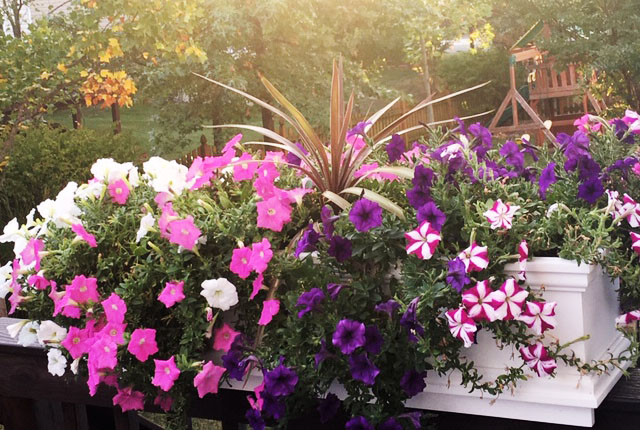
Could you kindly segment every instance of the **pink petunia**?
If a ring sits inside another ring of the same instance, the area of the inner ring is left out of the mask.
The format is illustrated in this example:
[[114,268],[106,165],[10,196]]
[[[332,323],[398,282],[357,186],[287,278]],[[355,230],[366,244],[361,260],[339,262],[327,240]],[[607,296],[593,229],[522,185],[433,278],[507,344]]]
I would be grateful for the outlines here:
[[240,333],[240,332],[234,330],[226,323],[219,329],[215,331],[213,349],[228,352],[234,340]]
[[79,304],[83,304],[92,301],[97,303],[100,299],[97,289],[97,279],[92,277],[88,278],[83,275],[76,275],[70,284],[65,287],[69,299]]
[[256,279],[253,281],[252,286],[252,291],[249,298],[251,300],[253,300],[260,290],[264,288],[263,281],[264,283],[264,275],[263,273],[259,273]]
[[528,244],[526,240],[522,240],[518,246],[519,262],[519,270],[518,277],[521,281],[526,279],[526,265],[529,253]]
[[213,169],[209,168],[203,161],[202,157],[197,156],[193,161],[187,173],[186,177],[186,181],[189,182],[195,179],[194,183],[190,189],[192,190],[196,190],[202,187],[210,184],[210,181],[214,174]]
[[280,174],[277,168],[274,163],[275,162],[265,160],[258,168],[256,172],[259,178],[266,180],[272,183],[280,176]]
[[630,231],[630,235],[632,242],[631,248],[638,254],[640,255],[640,234],[635,233]]
[[160,230],[162,237],[169,239],[169,224],[173,221],[179,219],[178,215],[173,209],[172,203],[170,202],[162,206],[162,212],[160,217],[158,220],[158,226]]
[[174,194],[167,192],[158,192],[154,198],[154,200],[159,208],[163,208],[166,204],[171,202],[175,197]]
[[253,156],[245,151],[240,157],[236,163],[233,168],[233,177],[234,181],[252,180],[258,168],[258,163],[253,161]]
[[155,373],[151,382],[151,384],[158,387],[165,392],[171,389],[181,373],[175,362],[175,357],[171,356],[168,360],[162,360],[154,359],[155,369]]
[[185,219],[171,221],[168,225],[168,229],[170,233],[169,240],[173,243],[177,244],[188,250],[193,250],[202,232],[195,226],[192,216],[189,216]]
[[166,394],[159,394],[155,397],[154,401],[154,405],[155,405],[159,407],[165,412],[169,412],[173,403],[173,398],[170,396]]
[[258,324],[264,326],[268,325],[271,321],[273,317],[279,312],[280,307],[280,303],[278,299],[272,299],[263,301],[263,307],[260,318]]
[[166,282],[165,287],[158,297],[158,300],[164,304],[168,309],[185,298],[183,290],[184,285],[184,281],[180,281],[178,282],[175,281],[171,282]]
[[218,366],[209,361],[203,367],[202,371],[198,373],[194,379],[194,387],[197,388],[199,397],[202,398],[209,393],[217,394],[220,380],[226,370],[224,367]]
[[27,279],[28,284],[39,290],[45,290],[51,283],[51,282],[41,275],[34,274],[29,276],[28,281]]
[[244,136],[240,133],[236,135],[226,143],[222,151],[222,153],[226,153],[229,151],[234,150],[234,147],[240,142],[243,137]]
[[512,226],[512,221],[514,215],[520,207],[515,205],[504,204],[499,198],[498,200],[494,202],[493,206],[483,214],[491,224],[491,229],[510,229]]
[[387,172],[378,172],[370,173],[374,170],[379,168],[379,164],[376,162],[367,164],[363,164],[354,174],[355,178],[365,177],[370,179],[374,179],[379,182],[388,181],[393,181],[398,180],[398,176]]
[[258,227],[266,228],[278,232],[282,231],[284,225],[291,221],[291,214],[292,210],[290,204],[284,203],[277,197],[273,197],[257,203],[257,209],[258,213],[257,224]]
[[156,329],[135,329],[132,334],[127,349],[130,353],[136,357],[139,361],[144,362],[148,359],[148,357],[158,352],[158,349],[155,338],[156,334]]
[[127,311],[127,307],[125,301],[119,297],[116,293],[112,293],[109,297],[101,303],[106,316],[107,322],[112,322],[123,323],[125,315]]
[[88,243],[90,247],[94,248],[97,247],[97,242],[95,236],[87,232],[82,224],[72,224],[71,230],[78,235],[76,236]]
[[124,338],[124,332],[126,328],[127,324],[120,323],[116,322],[108,322],[97,334],[97,336],[102,337],[111,337],[112,341],[119,345],[124,345],[126,342]]
[[556,302],[527,302],[525,305],[525,310],[517,319],[524,322],[537,335],[541,335],[545,330],[555,328],[557,323],[555,317],[555,308],[557,304]]
[[465,266],[467,273],[474,271],[480,271],[488,267],[489,261],[487,247],[482,247],[473,242],[470,247],[461,252],[458,256],[463,262]]
[[493,291],[488,298],[495,311],[496,320],[512,320],[516,318],[521,314],[523,305],[529,294],[528,292],[517,285],[515,279],[511,278],[503,283],[499,290]]
[[462,293],[462,302],[468,312],[468,316],[476,321],[484,320],[491,321],[497,320],[494,308],[490,303],[490,295],[492,291],[487,280],[477,282],[476,286],[467,290]]
[[256,191],[256,194],[263,199],[266,200],[276,196],[276,192],[277,188],[272,181],[261,177],[257,177],[257,179],[253,182],[253,186]]
[[91,345],[88,352],[88,362],[97,369],[114,369],[117,364],[117,345],[109,336],[104,336],[96,339]]
[[232,257],[230,264],[230,270],[241,278],[246,279],[250,274],[253,269],[251,262],[252,250],[248,247],[241,247],[233,250]]
[[130,194],[130,189],[128,185],[123,178],[118,180],[110,183],[108,187],[109,194],[111,197],[113,202],[122,205],[126,204],[127,201]]
[[116,405],[120,406],[123,412],[131,410],[144,410],[144,394],[138,391],[134,391],[132,387],[122,389],[118,389],[117,394],[113,398],[113,405],[116,406]]
[[284,196],[280,195],[281,199],[285,199],[285,195],[287,201],[292,204],[295,202],[297,205],[301,205],[303,201],[304,195],[312,193],[316,190],[309,188],[303,188],[299,187],[289,190],[285,190],[281,191]]
[[620,209],[620,214],[627,213],[626,219],[629,224],[632,228],[640,227],[640,205],[635,200],[625,193],[623,196],[623,201],[624,203]]
[[590,132],[598,132],[601,128],[602,124],[596,120],[592,120],[592,115],[586,114],[581,117],[575,120],[573,124],[575,126],[581,131],[586,134]]
[[441,236],[439,232],[431,227],[431,224],[427,221],[423,221],[418,228],[405,234],[408,243],[406,247],[407,254],[416,254],[420,259],[427,260],[433,256],[436,248],[441,240]]
[[89,351],[89,349],[93,341],[92,331],[85,329],[80,329],[70,325],[66,338],[60,344],[69,352],[73,359],[77,359]]
[[267,238],[263,238],[260,242],[252,244],[250,260],[250,266],[258,273],[262,273],[266,270],[271,259],[273,255],[273,251],[271,249],[271,244]]
[[635,310],[624,314],[619,316],[616,320],[616,324],[626,325],[636,321],[640,320],[640,308],[639,310]]
[[542,343],[538,342],[536,344],[525,347],[521,347],[519,350],[523,359],[529,367],[535,371],[540,376],[547,375],[551,375],[557,367],[555,360],[549,356],[546,349]]
[[22,261],[24,265],[29,265],[35,261],[35,270],[36,272],[40,270],[40,266],[41,260],[40,253],[44,248],[44,242],[40,239],[31,238],[28,242],[26,246],[21,253]]
[[454,337],[463,340],[465,348],[469,348],[473,343],[475,338],[475,333],[477,329],[475,321],[469,317],[465,311],[461,308],[457,309],[453,309],[446,312],[445,315],[448,321],[450,332]]

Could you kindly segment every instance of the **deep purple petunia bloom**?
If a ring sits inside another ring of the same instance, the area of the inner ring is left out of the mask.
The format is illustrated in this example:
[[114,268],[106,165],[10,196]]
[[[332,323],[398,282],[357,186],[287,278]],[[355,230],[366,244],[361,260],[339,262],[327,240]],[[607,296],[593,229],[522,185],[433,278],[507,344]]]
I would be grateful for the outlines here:
[[298,377],[295,371],[281,364],[272,370],[265,373],[264,378],[264,392],[268,393],[275,397],[289,396],[293,392],[298,381]]
[[278,397],[274,396],[265,390],[262,391],[261,396],[263,402],[262,411],[266,416],[270,416],[277,420],[284,416],[286,412],[286,405],[283,397]]
[[458,123],[458,126],[455,130],[454,128],[454,133],[456,130],[459,134],[467,136],[467,130],[465,126],[464,121],[459,118],[458,116],[454,116],[454,120]]
[[300,295],[298,300],[296,306],[301,306],[305,308],[298,312],[298,318],[302,318],[305,314],[314,310],[317,310],[320,305],[325,298],[324,292],[318,288],[312,288],[311,290]]
[[391,317],[392,319],[393,314],[400,306],[395,300],[391,299],[387,301],[380,303],[375,306],[375,311],[378,312],[384,312],[388,314],[390,319]]
[[541,173],[539,180],[539,193],[542,200],[546,200],[546,193],[549,187],[557,181],[554,169],[555,169],[556,163],[551,162],[545,167]]
[[443,226],[446,221],[446,215],[436,206],[434,202],[429,202],[424,205],[418,209],[417,214],[417,220],[420,225],[426,219],[435,230],[441,231]]
[[326,347],[326,343],[325,339],[321,339],[321,348],[319,352],[315,354],[314,358],[315,364],[315,368],[319,368],[317,367],[326,359],[333,356],[334,355],[330,353]]
[[313,227],[313,223],[309,223],[309,224],[302,237],[298,242],[294,254],[297,259],[301,253],[306,252],[312,252],[316,250],[316,245],[320,238],[320,234],[315,231]]
[[336,329],[332,337],[332,343],[344,354],[350,354],[358,348],[363,346],[365,342],[365,325],[360,322],[348,319],[343,319],[337,323]]
[[581,157],[578,162],[579,172],[579,179],[582,181],[586,181],[590,179],[599,175],[601,171],[601,167],[596,161],[589,157]]
[[345,426],[345,430],[374,430],[373,425],[368,422],[364,417],[360,416],[356,416],[348,421]]
[[403,430],[403,428],[401,424],[396,421],[393,417],[391,417],[382,423],[378,426],[378,430]]
[[333,283],[329,283],[328,285],[327,283],[327,290],[331,299],[336,300],[340,292],[344,286],[345,285]]
[[412,180],[414,186],[423,188],[428,189],[432,186],[433,182],[434,174],[433,170],[424,166],[419,164],[415,167],[414,172],[414,176]]
[[224,356],[222,356],[223,367],[227,369],[229,377],[242,382],[248,361],[244,360],[243,345],[244,340],[242,335],[237,335],[231,345],[231,347]]
[[366,122],[362,121],[358,122],[356,126],[351,129],[347,132],[347,136],[358,135],[365,136],[365,130],[367,126],[371,124],[370,120]]
[[365,343],[363,347],[366,351],[373,355],[376,355],[380,353],[384,341],[383,337],[378,328],[374,325],[369,325],[371,326],[366,326],[365,333]]
[[[301,162],[301,159],[293,153],[291,152],[287,152],[285,159],[288,163],[298,166],[300,166]],[[298,148],[303,154],[307,155],[310,153],[304,147],[301,143],[297,142],[295,144]]]
[[386,147],[386,151],[388,155],[389,162],[393,162],[399,160],[402,156],[406,149],[406,145],[405,141],[402,137],[397,134],[393,134],[390,143]]
[[337,235],[333,235],[330,240],[330,245],[327,252],[331,256],[335,257],[338,262],[343,262],[352,257],[352,244],[350,240],[346,238]]
[[321,219],[323,226],[323,231],[326,238],[330,238],[333,234],[334,230],[334,224],[338,219],[340,217],[333,215],[333,210],[330,206],[324,205],[321,211]]
[[362,382],[367,385],[372,385],[375,383],[375,379],[380,372],[380,371],[368,358],[367,354],[361,353],[363,354],[355,354],[350,356],[349,361],[350,371],[353,378],[358,381]]
[[254,430],[265,430],[265,423],[263,419],[259,410],[251,408],[249,408],[246,413],[245,416],[249,425]]
[[412,369],[405,372],[400,381],[400,385],[403,390],[410,398],[420,393],[425,389],[426,385],[424,380],[427,376],[427,372],[418,372]]
[[319,413],[320,417],[320,422],[324,424],[328,422],[333,419],[336,414],[341,406],[341,402],[337,396],[332,393],[328,393],[325,399],[320,399],[317,409]]
[[424,327],[418,322],[417,317],[417,307],[420,300],[419,296],[412,300],[400,320],[400,325],[404,327],[407,331],[408,337],[411,342],[418,342],[419,338],[416,336],[423,336],[425,332]]
[[604,194],[604,189],[601,181],[598,177],[593,177],[580,185],[578,189],[578,197],[583,199],[592,204],[596,202],[598,198]]
[[406,191],[406,194],[409,202],[416,210],[427,203],[432,200],[429,188],[414,186],[413,188]]
[[365,232],[382,224],[382,209],[379,204],[365,198],[361,198],[354,203],[349,213],[349,218],[354,225],[357,231],[361,232]]
[[459,257],[449,261],[448,264],[448,272],[446,280],[453,288],[459,292],[461,292],[465,285],[469,284],[471,282],[466,273],[466,267],[463,261]]
[[507,163],[512,166],[518,170],[521,170],[524,166],[524,154],[520,150],[518,146],[515,142],[509,140],[503,145],[499,151],[501,156],[505,157]]
[[492,135],[490,131],[480,123],[478,122],[469,126],[469,131],[472,135],[481,140],[483,144],[487,145],[491,145],[492,141]]
[[611,123],[615,128],[615,134],[617,138],[625,143],[630,144],[634,144],[634,137],[633,133],[629,133],[625,138],[624,135],[628,130],[628,126],[622,119],[616,118],[611,121]]

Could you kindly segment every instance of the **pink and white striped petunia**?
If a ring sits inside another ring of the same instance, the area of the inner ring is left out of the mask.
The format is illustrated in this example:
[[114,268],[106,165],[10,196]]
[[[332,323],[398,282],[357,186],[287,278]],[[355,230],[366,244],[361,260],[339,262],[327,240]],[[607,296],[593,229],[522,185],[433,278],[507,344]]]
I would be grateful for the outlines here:
[[640,255],[640,234],[634,233],[635,232],[630,232],[632,243],[631,248],[632,246],[633,251]]
[[508,229],[512,228],[512,221],[515,214],[520,207],[515,205],[504,204],[499,198],[493,205],[491,209],[488,210],[483,214],[491,224],[491,228],[495,230],[499,228]]
[[464,347],[469,348],[474,343],[475,333],[477,329],[475,321],[468,316],[464,309],[460,308],[458,309],[452,309],[445,313],[446,317],[448,321],[451,334],[456,338],[461,339],[464,343]]
[[488,267],[489,259],[487,247],[478,246],[474,241],[470,247],[461,252],[458,256],[463,262],[465,265],[466,272],[468,273],[472,271],[480,271]]
[[423,221],[418,228],[405,234],[408,244],[406,247],[407,254],[416,254],[420,259],[427,260],[432,257],[441,239],[441,235],[437,230],[433,229],[428,221]]
[[535,371],[540,376],[547,375],[551,375],[557,367],[555,360],[549,356],[546,349],[542,343],[538,342],[536,344],[525,347],[521,347],[519,350],[523,359],[529,367]]
[[497,318],[493,307],[490,303],[490,296],[492,291],[487,280],[477,282],[476,286],[467,290],[462,293],[462,302],[468,312],[469,317],[476,321],[484,320],[493,321]]
[[557,323],[555,317],[555,308],[557,304],[556,302],[526,302],[525,310],[517,319],[524,322],[537,335],[541,335],[545,330],[555,328]]
[[616,319],[616,324],[625,325],[640,320],[640,308],[639,310],[635,310],[621,315],[617,318]]
[[640,227],[640,204],[639,204],[627,194],[625,192],[623,199],[624,204],[620,210],[621,214],[627,214],[626,219],[629,224],[632,228]]
[[511,278],[503,283],[499,290],[492,292],[489,297],[490,303],[495,308],[495,315],[497,320],[512,320],[516,318],[521,314],[523,304],[528,296],[528,292],[517,285],[515,279]]
[[526,279],[526,263],[529,255],[528,244],[526,240],[522,240],[518,246],[519,262],[519,270],[518,277],[521,281]]

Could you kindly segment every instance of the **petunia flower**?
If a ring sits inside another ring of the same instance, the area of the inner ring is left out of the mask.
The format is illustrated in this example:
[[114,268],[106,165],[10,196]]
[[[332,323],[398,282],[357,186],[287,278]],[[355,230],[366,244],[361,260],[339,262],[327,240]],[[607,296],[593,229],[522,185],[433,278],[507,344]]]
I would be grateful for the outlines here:
[[281,359],[281,364],[269,371],[265,372],[264,377],[264,392],[272,396],[277,397],[287,396],[293,393],[299,379],[298,376],[294,370],[283,365]]
[[462,293],[462,302],[467,310],[469,317],[476,321],[484,320],[491,321],[497,320],[494,308],[490,303],[492,290],[489,286],[489,280],[478,281],[475,287],[467,290]]
[[288,202],[284,202],[279,198],[274,196],[266,200],[256,203],[258,213],[257,224],[258,227],[266,228],[278,232],[282,231],[284,225],[291,221],[291,206]]
[[40,325],[37,332],[37,336],[38,340],[41,345],[53,345],[60,344],[64,340],[67,335],[67,329],[64,328],[52,321],[48,320],[49,321],[43,321]]
[[158,348],[156,342],[156,329],[135,329],[132,333],[127,349],[130,353],[136,357],[139,361],[144,362],[148,359],[148,357],[158,352]]
[[497,320],[512,320],[520,316],[524,302],[530,293],[518,286],[515,279],[511,278],[505,281],[500,288],[501,289],[492,292],[489,297],[491,305],[494,307]]
[[171,221],[168,225],[168,229],[170,233],[169,240],[171,242],[179,245],[188,250],[193,250],[193,249],[201,235],[201,231],[196,227],[192,216],[189,216],[185,219]]
[[344,354],[349,355],[359,347],[363,346],[365,342],[365,325],[361,322],[348,319],[344,319],[339,321],[332,337],[332,343]]
[[405,140],[401,136],[397,134],[393,134],[390,142],[385,148],[390,162],[394,162],[401,159],[402,155],[405,151],[406,145]]
[[380,372],[380,371],[369,359],[366,353],[359,354],[352,354],[349,358],[350,373],[354,380],[362,382],[366,385],[372,385],[375,383],[375,379]]
[[300,254],[305,253],[312,252],[316,250],[316,246],[320,238],[320,234],[316,232],[313,226],[313,223],[309,223],[308,227],[304,231],[303,235],[296,245],[296,249],[293,255],[297,258],[299,258]]
[[155,223],[155,219],[151,213],[149,213],[144,216],[141,219],[139,228],[136,234],[136,243],[139,243],[142,238],[146,236],[148,232],[152,229]]
[[112,341],[119,345],[123,345],[127,342],[124,339],[124,332],[126,328],[127,324],[120,323],[114,322],[108,322],[97,334],[98,337],[110,337]]
[[617,318],[616,319],[616,324],[625,325],[640,320],[640,308],[639,310],[635,310],[621,315]]
[[547,375],[551,375],[557,367],[555,360],[549,356],[546,349],[542,343],[539,342],[535,344],[527,347],[522,346],[519,350],[523,359],[529,367],[535,371],[540,376]]
[[230,326],[224,322],[223,326],[215,331],[213,347],[214,350],[220,350],[225,352],[229,351],[233,342],[238,335],[240,335],[240,332],[236,331]]
[[62,377],[64,375],[67,365],[67,359],[58,348],[53,348],[48,351],[47,355],[48,361],[48,371],[51,375],[56,376]]
[[407,395],[410,398],[422,392],[426,387],[425,379],[427,376],[427,372],[418,372],[414,369],[410,369],[405,372],[400,381],[400,386]]
[[519,270],[518,277],[521,281],[526,279],[526,265],[529,254],[528,244],[526,240],[523,239],[520,243],[518,247],[519,261]]
[[456,291],[461,292],[465,285],[469,284],[471,281],[467,275],[466,268],[464,262],[458,257],[448,262],[448,272],[446,278],[446,282],[450,284]]
[[244,279],[248,278],[253,268],[251,262],[252,252],[251,248],[247,247],[242,247],[233,250],[232,257],[229,268],[233,273],[237,274],[240,278]]
[[90,247],[94,248],[97,247],[97,242],[95,236],[87,232],[80,222],[75,224],[72,224],[71,228],[74,233],[82,240],[88,243]]
[[487,247],[482,247],[473,242],[470,247],[461,252],[458,256],[462,261],[465,265],[467,273],[474,271],[480,271],[488,267],[489,261]]
[[249,298],[251,300],[253,300],[260,290],[264,289],[264,275],[263,273],[259,273],[257,277],[252,283],[252,291]]
[[453,309],[446,312],[445,315],[448,321],[451,334],[456,338],[461,339],[464,343],[464,348],[469,348],[473,343],[477,329],[476,324],[467,314],[462,308],[457,309]]
[[373,355],[379,354],[382,348],[384,341],[384,339],[377,326],[373,325],[370,325],[365,327],[365,342],[363,346],[364,350]]
[[586,201],[591,204],[594,204],[601,195],[604,194],[604,189],[602,183],[600,179],[596,177],[592,177],[586,181],[581,184],[578,188],[578,197]]
[[350,419],[345,425],[345,430],[374,430],[374,426],[370,423],[368,421],[365,417],[361,416],[357,416]]
[[273,317],[279,312],[280,308],[280,303],[278,299],[271,299],[263,301],[263,307],[260,318],[258,324],[264,326],[268,325],[271,321]]
[[[39,290],[44,290],[52,283],[44,277],[44,276],[36,274],[34,274],[29,276],[27,280],[28,284]],[[2,296],[1,292],[0,294],[0,298]]]
[[432,257],[441,239],[440,233],[436,230],[432,228],[431,224],[427,221],[423,221],[418,228],[405,234],[405,238],[407,239],[408,243],[406,247],[407,254],[416,254],[420,259],[427,260]]
[[220,380],[226,370],[224,367],[218,366],[209,361],[203,367],[202,371],[199,372],[194,379],[194,387],[197,389],[199,397],[202,398],[209,393],[217,394]]
[[127,311],[127,307],[125,301],[120,298],[116,293],[112,293],[107,299],[101,302],[104,311],[108,322],[114,322],[123,323],[125,315]]
[[441,231],[443,226],[446,221],[446,216],[436,205],[432,200],[419,208],[418,208],[416,216],[419,223],[426,221],[428,221],[435,230]]
[[512,220],[514,215],[521,206],[504,204],[499,198],[493,205],[491,209],[488,210],[483,214],[491,224],[491,229],[495,230],[499,228],[508,229],[512,228]]
[[93,339],[92,332],[88,329],[80,329],[70,325],[67,335],[61,344],[70,354],[74,360],[79,358],[84,354],[88,352]]
[[96,368],[97,369],[114,369],[118,363],[117,356],[117,344],[108,336],[102,336],[93,342],[89,348],[88,357],[88,365]]
[[298,318],[302,318],[305,314],[317,309],[324,300],[325,298],[324,292],[319,288],[312,288],[310,291],[302,293],[299,297],[296,306],[304,308],[297,313]]
[[386,313],[389,317],[390,318],[392,318],[395,312],[400,306],[395,300],[391,299],[387,301],[377,304],[374,309],[377,312],[382,312]]
[[162,390],[166,392],[171,389],[181,373],[175,362],[175,357],[171,356],[168,360],[162,360],[154,359],[155,369],[155,373],[152,379],[151,384],[158,387]]
[[171,396],[164,394],[158,394],[154,399],[154,400],[153,404],[159,407],[165,412],[169,412],[171,408],[173,403],[173,399]]
[[108,191],[111,198],[113,202],[122,205],[126,204],[128,198],[130,193],[130,189],[128,185],[124,179],[117,179],[119,180],[110,183],[108,187]]
[[431,188],[419,186],[414,186],[413,188],[406,191],[407,198],[410,204],[413,208],[417,210],[432,200],[430,189]]
[[357,231],[361,232],[365,232],[381,225],[382,223],[382,209],[379,204],[365,198],[361,198],[354,203],[349,213],[349,219],[354,225]]
[[158,300],[162,303],[168,308],[183,300],[185,297],[183,289],[184,285],[184,281],[173,281],[165,283],[165,287],[158,297]]
[[120,390],[118,387],[117,393],[113,398],[113,405],[116,406],[117,405],[121,407],[122,413],[131,410],[144,410],[144,393],[139,391],[135,391],[132,387],[128,387]]
[[364,137],[366,135],[366,131],[371,124],[371,122],[369,121],[359,121],[352,129],[348,130],[347,135],[347,136],[360,135]]
[[267,268],[269,262],[270,262],[273,255],[273,251],[271,249],[271,244],[267,238],[263,238],[260,242],[252,244],[251,250],[250,261],[249,263],[252,269],[259,273],[263,273]]
[[41,260],[40,253],[44,248],[44,242],[40,239],[31,238],[28,242],[26,246],[20,254],[22,258],[22,263],[26,266],[31,264],[35,262],[35,266],[34,268],[37,273],[40,269],[40,264]]
[[[627,214],[626,220],[632,228],[640,227],[640,205],[635,200],[625,193],[623,197],[623,203],[622,207],[618,210],[619,214]],[[611,194],[608,193],[609,198],[613,197],[617,197],[617,192],[611,192]],[[617,218],[615,214],[613,218]]]
[[403,427],[395,418],[391,417],[379,424],[378,429],[379,430],[403,430]]
[[244,152],[236,162],[233,168],[233,177],[234,181],[252,180],[258,168],[258,164],[255,162],[253,162],[253,158],[251,154]]
[[408,305],[406,310],[403,314],[400,319],[400,325],[406,329],[409,340],[414,343],[418,342],[420,337],[424,336],[425,330],[418,320],[417,311],[418,306],[420,301],[420,296],[416,296]]
[[329,247],[327,253],[331,256],[335,257],[338,262],[343,262],[352,257],[352,244],[350,240],[346,238],[337,235],[333,235],[329,241]]
[[517,319],[524,322],[536,335],[540,335],[548,329],[554,329],[557,323],[555,316],[555,308],[557,304],[556,302],[526,302],[525,310]]
[[88,301],[99,302],[99,295],[97,289],[97,279],[92,277],[87,278],[83,275],[76,275],[70,284],[65,287],[69,299],[79,304],[87,303]]
[[339,294],[345,286],[342,284],[332,283],[328,283],[326,289],[327,287],[327,292],[328,292],[331,299],[332,300],[336,300]]
[[225,278],[220,278],[216,279],[204,280],[201,285],[203,289],[200,294],[205,298],[210,306],[216,308],[226,311],[238,303],[238,297],[236,287]]

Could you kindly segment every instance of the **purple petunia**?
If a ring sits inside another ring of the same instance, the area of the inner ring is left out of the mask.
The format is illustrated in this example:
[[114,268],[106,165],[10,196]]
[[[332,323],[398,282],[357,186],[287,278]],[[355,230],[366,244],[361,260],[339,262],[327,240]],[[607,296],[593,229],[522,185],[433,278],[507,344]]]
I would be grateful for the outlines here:
[[298,242],[294,254],[297,259],[301,253],[308,252],[312,252],[316,250],[316,245],[320,238],[320,234],[315,231],[313,227],[313,223],[309,223],[308,227],[304,232],[302,238]]
[[263,401],[262,411],[266,416],[270,416],[277,420],[284,416],[286,412],[286,405],[283,397],[278,397],[271,395],[267,390],[262,390],[261,397]]
[[321,211],[321,219],[323,226],[323,231],[326,238],[330,238],[333,234],[334,230],[334,224],[339,217],[334,215],[331,206],[324,205]]
[[283,365],[281,360],[281,364],[272,370],[265,373],[264,378],[264,392],[265,392],[275,397],[282,397],[292,394],[298,381],[298,377],[295,371]]
[[351,376],[356,380],[362,382],[367,385],[372,385],[375,383],[375,379],[380,372],[380,371],[368,358],[367,354],[362,353],[350,356],[349,361]]
[[340,292],[344,286],[345,285],[333,283],[328,283],[327,286],[327,290],[331,299],[332,300],[336,300]]
[[251,408],[249,408],[246,413],[245,416],[250,427],[254,430],[265,430],[265,423],[263,419],[259,410]]
[[345,430],[374,430],[373,425],[368,422],[364,417],[360,416],[356,416],[351,419],[347,422],[345,426]]
[[546,193],[549,187],[557,181],[554,169],[555,169],[556,163],[550,162],[543,170],[540,175],[539,182],[539,193],[542,200],[546,200]]
[[338,262],[343,262],[352,257],[352,244],[350,240],[346,238],[337,235],[333,235],[330,240],[330,244],[327,252],[331,256],[335,257]]
[[365,343],[365,325],[360,322],[348,319],[343,319],[337,323],[336,329],[332,337],[332,343],[344,354],[349,355],[359,347],[362,347]]
[[418,322],[417,315],[417,307],[420,300],[419,296],[412,300],[400,320],[400,325],[404,327],[407,331],[408,337],[411,342],[418,342],[419,338],[416,336],[423,336],[425,332],[424,327]]
[[458,128],[457,126],[454,130],[454,133],[456,130],[459,134],[467,136],[467,130],[465,126],[464,121],[457,116],[454,116],[454,120],[458,123]]
[[361,198],[354,203],[349,213],[349,218],[354,225],[357,231],[361,232],[365,232],[382,224],[382,209],[379,204],[365,198]]
[[378,430],[403,430],[403,428],[401,424],[392,417],[390,418],[389,418],[378,426]]
[[461,292],[465,285],[469,284],[471,282],[466,273],[466,267],[463,261],[459,257],[449,261],[448,264],[448,273],[446,278],[446,282],[450,284],[456,291]]
[[406,149],[406,145],[405,141],[402,137],[397,134],[393,134],[390,143],[386,147],[386,151],[388,155],[389,162],[395,162],[401,158]]
[[582,181],[586,181],[599,175],[601,171],[601,167],[596,161],[589,157],[581,157],[578,162],[579,172],[579,179]]
[[432,200],[429,188],[424,187],[414,186],[413,188],[406,191],[406,194],[409,202],[416,210],[427,203]]
[[298,318],[302,318],[306,313],[316,310],[325,298],[324,292],[318,288],[312,288],[311,290],[300,295],[297,302],[296,306],[301,306],[305,308],[301,310],[297,313]]
[[363,347],[369,354],[376,355],[380,353],[384,341],[383,337],[378,328],[374,325],[370,326],[366,326],[365,331],[365,342]]
[[411,423],[414,427],[414,429],[418,429],[421,428],[421,424],[422,412],[416,411],[414,412],[409,412],[399,415],[398,418],[407,418]]
[[424,380],[428,374],[425,372],[418,372],[412,369],[405,372],[400,381],[400,385],[403,390],[410,398],[420,393],[425,389],[426,385]]
[[443,226],[446,221],[446,215],[436,206],[434,202],[429,202],[419,208],[417,212],[417,220],[420,225],[424,221],[428,221],[432,227],[436,230],[441,231]]
[[500,148],[499,152],[505,159],[508,164],[519,170],[524,169],[524,154],[520,150],[517,144],[513,141],[509,140]]
[[228,372],[229,377],[237,380],[242,381],[248,362],[249,361],[244,360],[243,345],[243,335],[237,335],[231,345],[231,347],[223,357],[222,355],[223,366]]
[[473,124],[468,127],[470,133],[477,138],[482,141],[483,144],[487,145],[491,145],[492,141],[492,135],[490,131],[479,122]]
[[414,172],[414,176],[412,182],[414,186],[423,188],[427,189],[431,187],[433,183],[434,174],[433,170],[424,166],[419,164],[415,167]]
[[[293,153],[289,151],[286,155],[285,159],[286,159],[287,163],[292,164],[298,166],[300,166],[301,162],[301,159]],[[295,144],[296,146],[303,154],[308,155],[309,153],[301,143],[297,142]]]
[[578,197],[586,201],[591,204],[594,204],[600,196],[604,195],[604,189],[601,181],[598,177],[593,177],[580,185],[578,189]]
[[332,356],[333,356],[326,347],[326,343],[325,339],[321,339],[321,348],[319,352],[315,354],[314,359],[316,369],[325,359],[326,359]]
[[337,413],[341,405],[341,402],[337,396],[332,393],[328,393],[325,399],[320,399],[317,409],[319,413],[320,417],[320,422],[324,424],[330,421]]
[[349,137],[354,135],[358,135],[365,136],[366,134],[365,132],[366,128],[372,123],[369,121],[366,122],[362,121],[358,122],[356,126],[351,129],[347,132],[347,137]]
[[618,139],[625,143],[630,144],[634,144],[634,136],[631,132],[625,137],[628,130],[628,126],[621,118],[615,118],[611,122],[615,129],[615,134]]
[[391,299],[387,301],[380,303],[375,306],[375,311],[378,312],[383,312],[388,314],[390,319],[391,317],[392,319],[393,314],[400,306],[395,300]]

